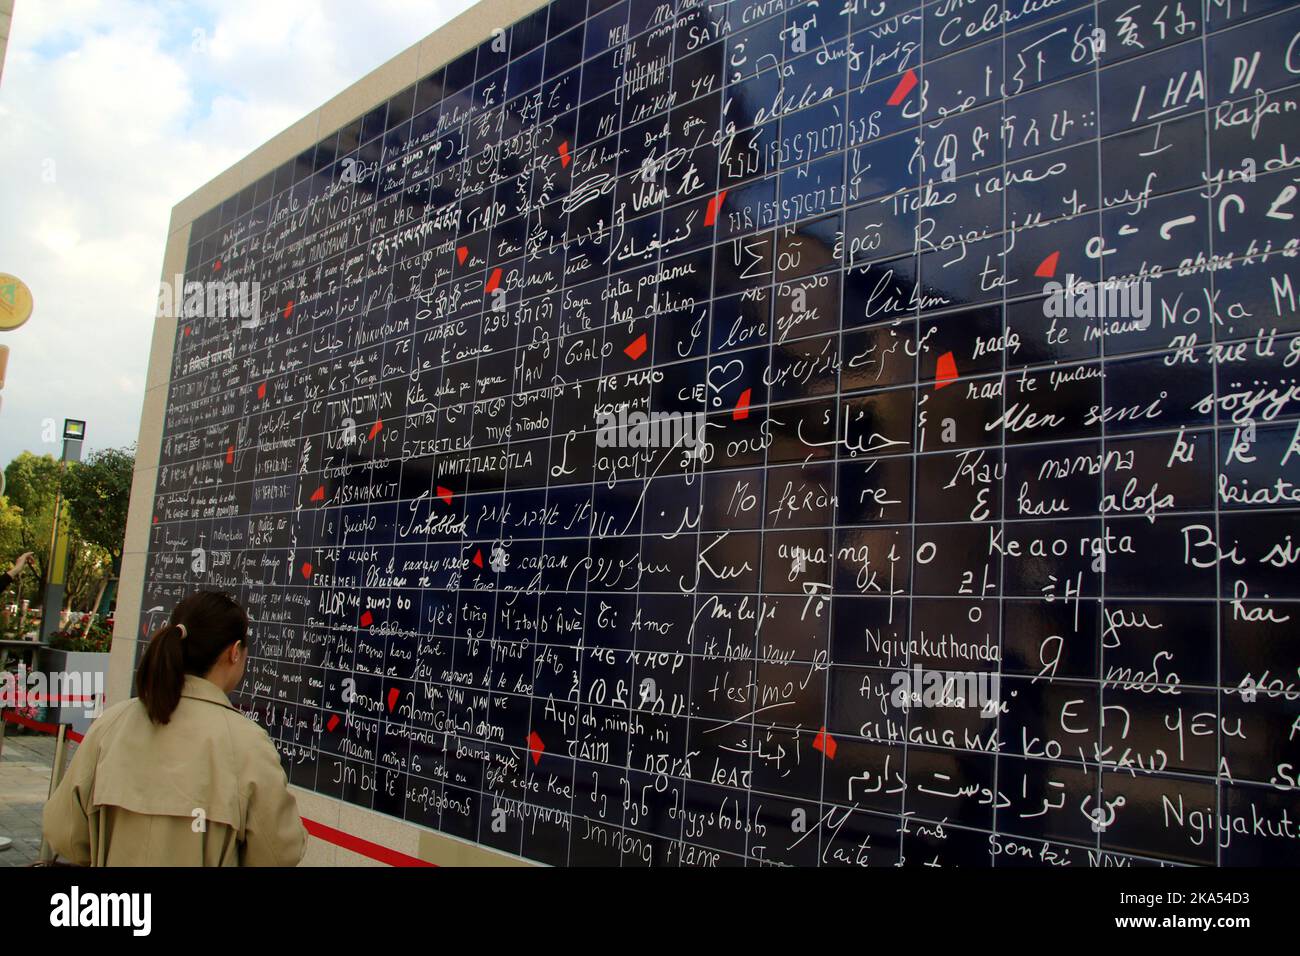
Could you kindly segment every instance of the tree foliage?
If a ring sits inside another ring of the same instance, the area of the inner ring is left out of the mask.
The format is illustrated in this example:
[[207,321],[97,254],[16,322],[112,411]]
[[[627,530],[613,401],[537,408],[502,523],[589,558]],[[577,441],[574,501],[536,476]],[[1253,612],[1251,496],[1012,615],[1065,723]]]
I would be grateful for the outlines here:
[[21,553],[28,551],[34,553],[29,573],[25,574],[20,584],[21,596],[39,602],[39,582],[44,576],[47,565],[55,499],[59,481],[59,464],[51,455],[37,455],[23,451],[5,469],[6,514],[16,523],[16,538],[12,543],[7,540],[0,558],[6,568]]
[[[19,596],[40,603],[40,586],[49,565],[49,551],[57,494],[62,487],[69,529],[65,606],[88,610],[104,582],[117,573],[120,565],[134,463],[134,447],[99,451],[81,463],[69,463],[64,469],[52,455],[19,454],[5,469],[5,497],[0,499],[0,560],[6,568],[22,551],[34,552],[30,571],[22,576]],[[13,601],[16,592],[9,590],[7,600]]]
[[104,449],[69,470],[63,488],[76,528],[84,540],[104,550],[112,557],[114,572],[120,567],[135,460],[133,445],[125,449]]

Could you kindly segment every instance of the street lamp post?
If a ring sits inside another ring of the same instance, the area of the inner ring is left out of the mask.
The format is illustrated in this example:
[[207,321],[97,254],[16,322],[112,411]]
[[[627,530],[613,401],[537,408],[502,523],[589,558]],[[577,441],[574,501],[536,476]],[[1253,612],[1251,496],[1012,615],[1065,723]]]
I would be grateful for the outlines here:
[[51,535],[50,554],[45,581],[40,641],[46,644],[57,628],[66,590],[67,551],[69,538],[66,505],[62,495],[62,483],[68,462],[79,462],[85,435],[86,421],[66,419],[64,423],[63,442]]

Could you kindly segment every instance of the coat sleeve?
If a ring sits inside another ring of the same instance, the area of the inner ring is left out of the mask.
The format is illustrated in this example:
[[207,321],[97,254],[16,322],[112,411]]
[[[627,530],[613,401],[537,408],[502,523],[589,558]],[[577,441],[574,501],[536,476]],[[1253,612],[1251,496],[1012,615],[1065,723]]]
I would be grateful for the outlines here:
[[247,811],[245,840],[240,861],[242,866],[271,866],[290,867],[298,865],[306,851],[307,832],[300,817],[296,800],[288,788],[288,781],[274,744],[263,734],[259,740],[251,761],[251,786]]
[[43,835],[57,855],[66,861],[85,866],[91,865],[90,827],[89,818],[92,808],[92,796],[102,734],[98,732],[104,722],[102,718],[93,724],[76,750],[68,767],[58,786],[47,802],[43,812]]

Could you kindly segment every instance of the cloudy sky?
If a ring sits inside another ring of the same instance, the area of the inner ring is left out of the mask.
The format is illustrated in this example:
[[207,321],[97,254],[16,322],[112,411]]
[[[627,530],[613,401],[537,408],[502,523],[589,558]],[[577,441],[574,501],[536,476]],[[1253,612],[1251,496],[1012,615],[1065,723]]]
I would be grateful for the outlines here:
[[0,336],[12,352],[0,410],[0,468],[23,450],[58,453],[59,444],[45,442],[45,420],[87,419],[87,450],[130,444],[137,436],[165,238],[172,206],[275,134],[470,6],[472,0],[17,0],[0,89],[0,271],[20,276],[32,289],[36,308],[27,326]]

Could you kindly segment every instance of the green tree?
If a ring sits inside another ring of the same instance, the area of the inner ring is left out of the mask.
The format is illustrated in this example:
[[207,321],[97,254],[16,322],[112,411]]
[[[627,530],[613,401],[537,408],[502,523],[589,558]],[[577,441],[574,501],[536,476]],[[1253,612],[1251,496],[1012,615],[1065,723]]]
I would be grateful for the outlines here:
[[84,462],[72,467],[65,479],[63,491],[68,501],[75,525],[84,539],[108,552],[113,558],[114,574],[120,567],[135,461],[133,445],[125,449],[106,449],[93,454]]
[[16,541],[6,541],[0,560],[11,563],[21,552],[31,551],[34,557],[28,574],[24,574],[22,596],[39,602],[39,581],[43,579],[47,565],[55,499],[59,483],[59,463],[50,455],[38,455],[23,451],[5,469],[5,491],[8,507],[14,510],[18,520]]
[[51,454],[39,455],[22,451],[5,469],[5,493],[10,502],[28,514],[35,513],[48,502],[51,507],[59,482],[59,463]]
[[[6,569],[19,554],[23,553],[23,514],[20,508],[12,504],[7,497],[0,497],[0,570]],[[34,589],[32,574],[24,574],[20,583],[11,586],[0,599],[4,603],[18,603],[24,597],[30,598],[34,595],[28,592]]]
[[5,469],[6,499],[0,501],[0,560],[11,562],[20,552],[33,551],[32,573],[24,575],[21,596],[40,602],[39,583],[44,579],[49,563],[49,549],[57,494],[62,490],[69,522],[68,563],[64,606],[93,610],[119,572],[134,463],[134,446],[126,448],[99,451],[81,463],[70,463],[61,469],[58,461],[50,455],[19,454]]
[[[63,493],[68,502],[76,533],[90,548],[76,562],[88,571],[97,557],[96,549],[107,555],[108,566],[86,576],[98,585],[98,597],[88,608],[95,611],[112,599],[111,589],[120,572],[130,495],[135,463],[135,445],[122,449],[106,449],[93,454],[84,462],[70,468],[64,480]],[[75,581],[70,571],[69,580],[70,595],[75,582],[80,597],[82,588],[90,585],[89,580]]]

